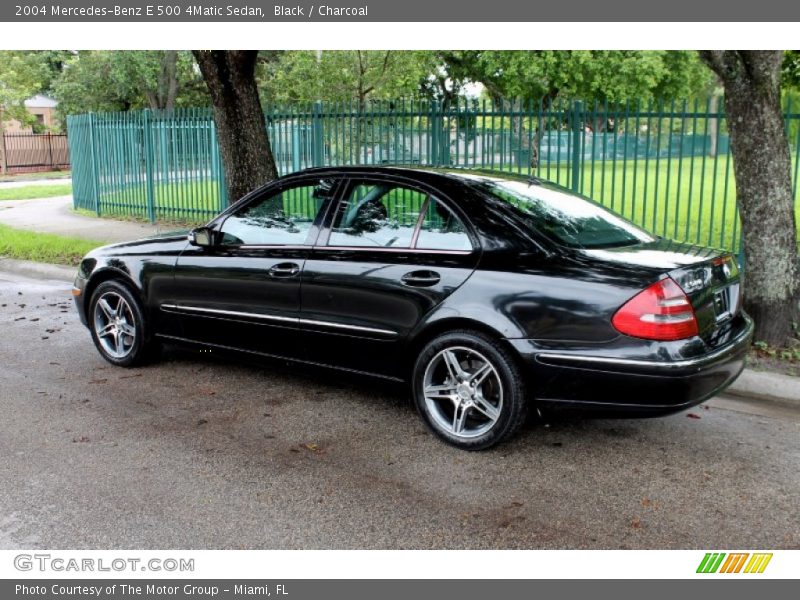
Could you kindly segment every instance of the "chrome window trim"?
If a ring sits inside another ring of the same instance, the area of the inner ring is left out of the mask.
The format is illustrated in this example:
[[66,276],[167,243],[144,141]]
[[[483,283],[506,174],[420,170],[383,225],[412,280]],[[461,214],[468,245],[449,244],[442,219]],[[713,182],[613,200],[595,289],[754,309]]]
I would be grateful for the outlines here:
[[467,256],[473,254],[476,250],[450,250],[434,249],[412,248],[390,248],[379,246],[344,246],[314,245],[313,250],[332,251],[362,251],[369,252],[373,251],[393,253],[433,254],[452,255]]
[[289,244],[285,245],[277,244],[219,244],[213,247],[218,250],[239,250],[262,249],[269,249],[302,250],[308,250],[312,248],[313,244],[308,244],[304,245],[300,244]]

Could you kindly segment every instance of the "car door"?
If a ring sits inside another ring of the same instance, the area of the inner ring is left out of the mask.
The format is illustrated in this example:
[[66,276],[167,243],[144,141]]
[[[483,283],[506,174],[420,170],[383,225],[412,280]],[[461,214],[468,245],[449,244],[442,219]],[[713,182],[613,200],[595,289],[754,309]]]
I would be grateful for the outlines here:
[[301,325],[307,356],[314,361],[342,368],[394,377],[402,377],[401,351],[406,337],[424,316],[467,280],[477,264],[480,249],[461,218],[430,190],[390,178],[351,178],[343,187],[341,199],[328,213],[324,229],[305,264],[302,281]]
[[301,346],[297,337],[302,269],[319,230],[318,220],[336,191],[339,180],[329,177],[297,178],[271,186],[228,214],[224,214],[212,225],[214,242],[210,247],[189,246],[178,259],[175,271],[175,299],[167,306],[161,309],[179,313],[184,336],[189,340],[264,354],[294,358],[301,355]]

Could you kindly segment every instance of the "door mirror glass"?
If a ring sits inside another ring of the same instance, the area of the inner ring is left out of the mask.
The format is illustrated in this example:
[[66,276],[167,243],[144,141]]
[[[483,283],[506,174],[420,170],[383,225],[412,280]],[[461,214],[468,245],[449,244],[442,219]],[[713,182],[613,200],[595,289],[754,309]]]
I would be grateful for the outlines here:
[[212,230],[207,227],[200,227],[190,231],[188,235],[188,239],[191,245],[202,247],[208,247],[212,246],[213,234]]

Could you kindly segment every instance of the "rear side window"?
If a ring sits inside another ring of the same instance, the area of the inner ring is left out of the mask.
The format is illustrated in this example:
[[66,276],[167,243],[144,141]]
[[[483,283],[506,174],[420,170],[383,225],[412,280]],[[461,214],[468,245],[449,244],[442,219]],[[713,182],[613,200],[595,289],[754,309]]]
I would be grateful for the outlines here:
[[479,188],[508,203],[521,213],[532,228],[566,246],[587,249],[623,246],[654,241],[654,237],[644,230],[593,201],[554,185],[522,181],[482,178],[478,184]]
[[352,185],[348,194],[340,203],[335,216],[328,242],[328,246],[351,247],[413,248],[439,250],[471,250],[472,246],[462,223],[445,205],[425,192],[389,182],[358,182]]
[[472,245],[462,222],[442,203],[432,197],[426,208],[424,217],[421,223],[415,246],[415,248],[422,249],[468,251],[472,249]]

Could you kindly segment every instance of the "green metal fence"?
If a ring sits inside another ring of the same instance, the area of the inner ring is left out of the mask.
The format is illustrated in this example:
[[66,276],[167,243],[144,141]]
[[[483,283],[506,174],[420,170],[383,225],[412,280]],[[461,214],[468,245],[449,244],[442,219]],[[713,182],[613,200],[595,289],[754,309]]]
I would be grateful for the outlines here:
[[[355,103],[318,103],[309,106],[267,107],[265,117],[278,171],[284,174],[312,166],[367,164],[413,164],[491,169],[533,175],[549,179],[591,197],[660,236],[737,250],[740,238],[726,116],[714,101],[614,105],[581,102],[502,104],[461,100],[447,106],[430,102],[376,102],[360,107]],[[213,119],[208,108],[162,112],[150,111],[78,115],[67,117],[75,206],[102,214],[130,215],[143,218],[204,222],[228,204]],[[793,183],[796,197],[800,153],[800,115],[787,103],[784,111],[793,157]]]

